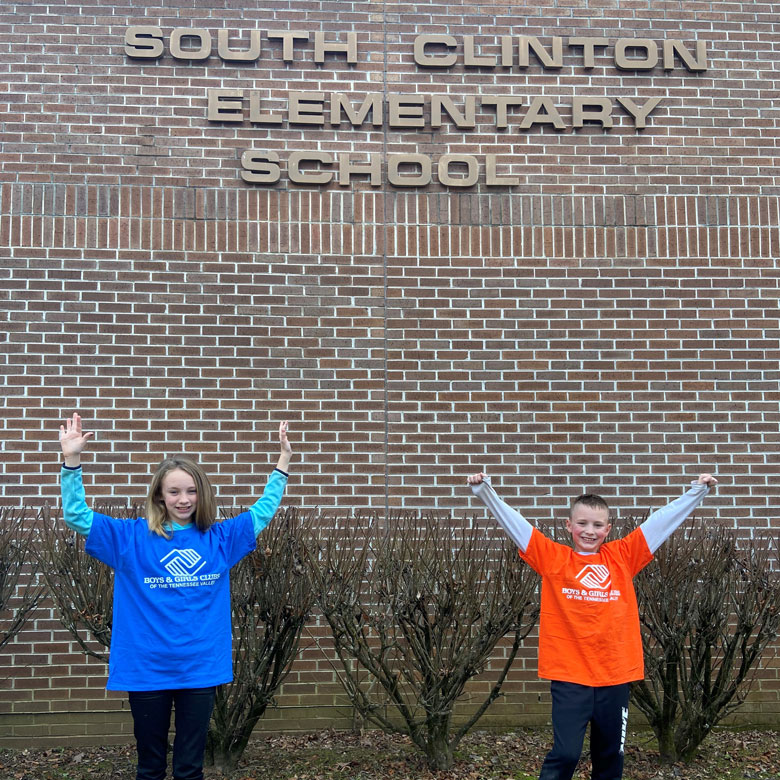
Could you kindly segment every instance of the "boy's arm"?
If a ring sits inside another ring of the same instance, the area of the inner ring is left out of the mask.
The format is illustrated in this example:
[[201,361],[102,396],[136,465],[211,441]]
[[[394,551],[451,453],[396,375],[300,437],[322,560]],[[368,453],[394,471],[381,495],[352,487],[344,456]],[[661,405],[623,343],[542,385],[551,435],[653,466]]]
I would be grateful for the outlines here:
[[491,486],[489,477],[481,472],[468,478],[468,483],[471,487],[473,492],[486,506],[504,530],[517,545],[522,552],[526,552],[532,535],[533,527],[524,517],[499,498]]
[[717,480],[709,474],[702,474],[699,479],[693,482],[691,487],[685,494],[664,507],[652,513],[640,526],[651,553],[654,553],[702,501],[709,492],[710,488],[717,484]]

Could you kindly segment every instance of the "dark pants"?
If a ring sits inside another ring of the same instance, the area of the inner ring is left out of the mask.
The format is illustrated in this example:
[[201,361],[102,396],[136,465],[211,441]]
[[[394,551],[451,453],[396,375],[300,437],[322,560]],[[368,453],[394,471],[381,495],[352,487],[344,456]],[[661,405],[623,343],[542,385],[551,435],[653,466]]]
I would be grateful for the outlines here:
[[628,683],[614,686],[592,687],[565,682],[553,681],[551,685],[554,740],[553,747],[544,760],[539,780],[570,780],[580,758],[587,724],[591,723],[591,740],[592,780],[621,780],[623,769],[624,747],[630,687]]
[[173,750],[173,780],[202,780],[206,737],[214,702],[215,687],[207,688],[135,692],[129,692],[129,700],[134,722],[134,734],[136,739],[138,760],[136,780],[164,780],[166,774],[168,737],[172,706],[175,710],[175,736]]

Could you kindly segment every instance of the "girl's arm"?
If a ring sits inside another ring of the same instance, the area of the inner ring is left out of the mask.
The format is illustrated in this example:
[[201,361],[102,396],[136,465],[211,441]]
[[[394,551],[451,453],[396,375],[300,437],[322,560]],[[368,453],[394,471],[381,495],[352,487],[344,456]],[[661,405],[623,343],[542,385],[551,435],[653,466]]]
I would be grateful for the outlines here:
[[494,517],[522,552],[526,551],[532,535],[533,527],[523,516],[500,499],[491,486],[489,477],[483,473],[478,473],[468,478],[468,483],[471,487],[473,492],[486,506]]
[[81,417],[75,412],[65,424],[60,426],[59,438],[63,454],[64,462],[61,472],[61,489],[63,514],[66,525],[71,529],[85,536],[89,534],[92,524],[92,512],[86,504],[80,461],[80,454],[93,434],[82,432]]
[[85,495],[82,479],[82,467],[70,468],[63,466],[61,470],[60,480],[61,484],[61,497],[64,520],[68,528],[84,536],[88,536],[92,526],[93,513],[86,504]]
[[288,426],[287,420],[280,423],[279,430],[280,454],[276,468],[285,473],[288,473],[288,468],[292,454],[292,450],[287,436]]
[[292,451],[287,435],[288,424],[285,420],[279,426],[280,455],[276,468],[270,476],[262,495],[249,510],[251,514],[255,536],[259,534],[268,524],[275,514],[280,504],[288,478],[288,469]]
[[717,480],[709,474],[702,474],[686,493],[666,506],[654,512],[640,526],[652,554],[657,550],[703,500],[709,492],[709,489],[717,484]]

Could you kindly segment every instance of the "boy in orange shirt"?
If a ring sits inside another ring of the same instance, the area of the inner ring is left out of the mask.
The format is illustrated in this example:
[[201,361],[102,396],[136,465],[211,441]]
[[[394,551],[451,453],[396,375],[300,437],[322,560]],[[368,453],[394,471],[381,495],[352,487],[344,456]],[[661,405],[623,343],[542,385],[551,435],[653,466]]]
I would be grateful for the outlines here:
[[547,538],[497,496],[485,474],[479,473],[469,477],[467,482],[518,546],[520,556],[543,578],[539,634],[539,677],[551,680],[554,743],[543,764],[539,780],[570,780],[580,757],[587,723],[591,724],[592,780],[618,780],[622,777],[630,682],[644,678],[643,653],[637,604],[632,579],[652,558],[655,551],[702,501],[717,480],[709,474],[701,474],[684,495],[649,516],[641,526],[620,540],[604,543],[611,529],[608,504],[599,496],[587,493],[574,500],[566,526],[572,537],[573,549]]

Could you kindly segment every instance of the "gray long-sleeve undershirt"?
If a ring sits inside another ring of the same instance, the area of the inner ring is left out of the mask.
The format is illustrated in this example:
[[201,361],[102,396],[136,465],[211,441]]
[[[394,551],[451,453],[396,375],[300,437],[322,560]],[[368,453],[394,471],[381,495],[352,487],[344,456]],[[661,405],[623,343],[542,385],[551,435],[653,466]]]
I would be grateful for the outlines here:
[[[655,552],[701,502],[709,492],[709,488],[705,485],[694,482],[687,492],[664,507],[652,513],[640,526],[651,553]],[[499,497],[491,486],[489,476],[480,483],[472,486],[472,491],[485,505],[501,526],[522,552],[526,551],[532,535],[533,527],[521,514],[509,506]]]

